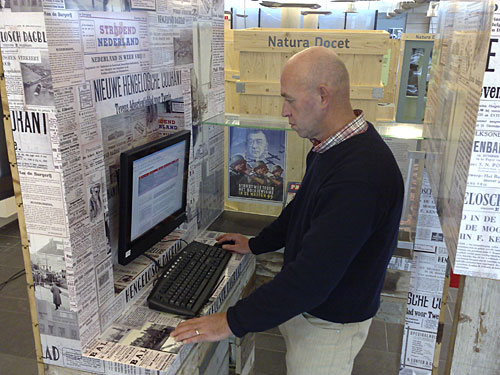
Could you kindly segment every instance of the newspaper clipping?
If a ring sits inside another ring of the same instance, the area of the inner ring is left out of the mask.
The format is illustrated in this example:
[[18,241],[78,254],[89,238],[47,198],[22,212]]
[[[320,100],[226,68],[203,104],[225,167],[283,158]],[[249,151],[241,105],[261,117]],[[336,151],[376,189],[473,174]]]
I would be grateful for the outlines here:
[[404,333],[402,346],[400,375],[431,375],[440,313],[443,288],[448,258],[439,221],[427,174],[424,170],[417,226],[417,234],[414,246],[414,257],[412,261]]
[[486,67],[483,80],[483,84],[472,148],[469,173],[465,195],[454,272],[458,274],[495,279],[500,279],[500,134],[500,30],[500,11],[497,5],[492,26]]

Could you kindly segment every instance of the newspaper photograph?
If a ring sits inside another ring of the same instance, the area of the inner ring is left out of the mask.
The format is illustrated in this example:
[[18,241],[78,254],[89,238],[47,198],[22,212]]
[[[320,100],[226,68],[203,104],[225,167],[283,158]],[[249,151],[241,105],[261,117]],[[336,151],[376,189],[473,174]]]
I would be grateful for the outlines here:
[[192,15],[186,16],[175,14],[168,12],[149,13],[148,20],[151,71],[170,69],[174,67],[192,67],[194,62],[193,51],[193,19]]
[[285,172],[286,168],[285,163],[286,157],[285,153],[286,135],[284,131],[276,130],[242,128],[230,127],[229,132],[229,154],[228,198],[242,200],[258,200],[262,202],[282,203],[284,196],[284,183],[286,179]]
[[7,17],[2,17],[0,22],[0,43],[2,54],[7,93],[9,100],[9,106],[11,110],[27,110],[49,112],[54,112],[54,93],[49,62],[49,57],[44,18],[42,13],[12,13]]

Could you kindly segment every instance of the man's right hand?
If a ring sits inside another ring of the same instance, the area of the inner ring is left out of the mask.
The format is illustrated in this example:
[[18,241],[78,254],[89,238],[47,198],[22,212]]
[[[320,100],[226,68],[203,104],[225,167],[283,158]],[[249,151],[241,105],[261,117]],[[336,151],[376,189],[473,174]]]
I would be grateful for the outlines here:
[[221,247],[225,250],[231,251],[240,254],[246,254],[251,253],[249,246],[249,240],[246,236],[236,233],[227,233],[222,235],[221,235],[216,238],[218,244],[225,242],[232,241],[235,243],[233,244],[225,244]]

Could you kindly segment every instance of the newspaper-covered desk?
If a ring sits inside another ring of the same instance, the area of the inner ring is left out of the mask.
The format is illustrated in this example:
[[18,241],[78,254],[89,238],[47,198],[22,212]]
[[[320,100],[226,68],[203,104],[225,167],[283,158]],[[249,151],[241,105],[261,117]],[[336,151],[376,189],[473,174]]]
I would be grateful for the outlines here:
[[[111,367],[130,366],[137,366],[144,369],[153,370],[145,373],[162,375],[183,373],[190,374],[199,374],[219,373],[217,370],[227,363],[228,341],[226,340],[218,344],[186,344],[176,343],[169,335],[180,322],[184,320],[183,316],[178,316],[149,309],[146,300],[153,285],[152,283],[139,292],[135,300],[103,333],[100,337],[92,342],[82,353],[86,357],[106,361]],[[242,292],[254,273],[255,267],[255,258],[250,256],[244,256],[233,254],[215,291],[207,304],[202,310],[202,316],[224,310],[240,298]],[[213,244],[218,232],[205,231],[198,237],[197,241]]]

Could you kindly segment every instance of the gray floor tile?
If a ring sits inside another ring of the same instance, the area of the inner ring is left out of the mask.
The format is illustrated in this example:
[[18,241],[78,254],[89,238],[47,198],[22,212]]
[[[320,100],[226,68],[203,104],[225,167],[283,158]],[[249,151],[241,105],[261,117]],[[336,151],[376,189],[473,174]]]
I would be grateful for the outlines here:
[[20,242],[10,247],[0,247],[0,265],[8,267],[19,269],[24,269],[24,261],[22,251],[21,243]]
[[387,323],[386,326],[387,333],[388,351],[390,352],[401,353],[401,350],[404,330],[404,326],[400,324]]
[[0,312],[7,312],[14,313],[29,314],[30,312],[29,307],[28,298],[21,298],[5,297],[0,293]]
[[2,336],[6,339],[0,340],[0,353],[23,357],[34,358],[34,340],[30,316],[28,314],[4,312],[0,311],[0,327],[2,327]]
[[444,326],[442,343],[440,353],[440,360],[446,360],[450,344],[451,334],[452,327],[451,324],[445,324]]
[[384,351],[366,348],[363,348],[355,359],[352,375],[397,375],[399,371],[400,355],[396,353],[392,353]]
[[255,374],[266,375],[286,375],[285,354],[281,352],[256,349],[255,354]]
[[381,320],[374,319],[371,324],[368,336],[364,345],[367,348],[383,350],[387,350],[387,339],[386,335],[385,322]]
[[284,339],[280,336],[271,334],[259,333],[256,336],[256,348],[266,350],[282,352],[286,352],[286,347]]
[[406,300],[390,297],[385,296],[381,296],[381,302],[380,307],[375,317],[388,323],[393,323],[402,324],[404,323],[406,308]]
[[16,220],[5,225],[0,228],[0,235],[13,236],[18,238],[20,237],[19,226],[18,221]]
[[[1,291],[2,297],[7,297],[16,298],[27,299],[27,284],[26,277],[23,273],[23,275],[16,279],[8,283]],[[0,282],[4,282],[18,271],[22,269],[16,269],[9,267],[0,266]]]
[[2,233],[4,232],[0,232],[0,247],[7,248],[20,244],[20,238],[18,237],[3,235]]
[[33,355],[33,358],[26,358],[8,354],[0,353],[0,364],[1,362],[0,373],[2,375],[34,375],[38,374],[36,361]]

